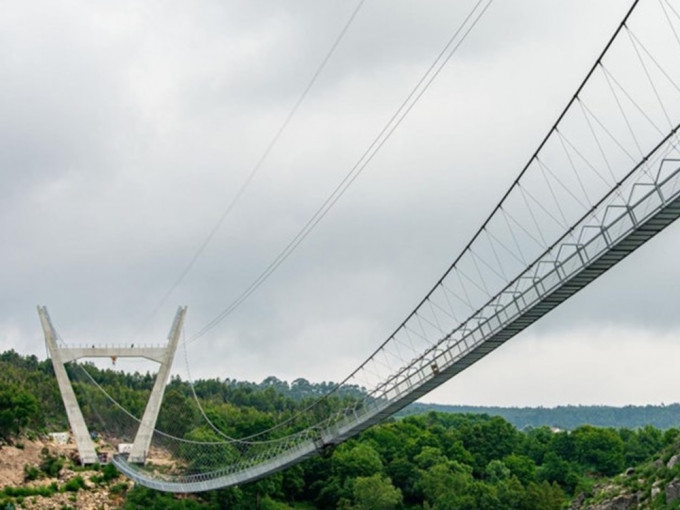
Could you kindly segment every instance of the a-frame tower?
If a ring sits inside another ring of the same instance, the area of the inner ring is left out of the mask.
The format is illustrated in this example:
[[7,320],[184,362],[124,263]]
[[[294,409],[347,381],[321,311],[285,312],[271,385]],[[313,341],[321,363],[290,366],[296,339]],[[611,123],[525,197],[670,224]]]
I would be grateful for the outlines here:
[[72,433],[76,442],[82,464],[92,464],[98,462],[96,451],[63,363],[83,358],[95,358],[100,357],[119,358],[126,357],[145,358],[160,363],[159,370],[129,456],[129,462],[141,463],[145,462],[176,350],[187,307],[180,307],[177,312],[170,332],[166,346],[152,347],[130,345],[129,347],[120,346],[58,347],[57,336],[45,306],[38,306],[38,312],[45,337],[46,344],[52,361],[59,388],[64,402]]

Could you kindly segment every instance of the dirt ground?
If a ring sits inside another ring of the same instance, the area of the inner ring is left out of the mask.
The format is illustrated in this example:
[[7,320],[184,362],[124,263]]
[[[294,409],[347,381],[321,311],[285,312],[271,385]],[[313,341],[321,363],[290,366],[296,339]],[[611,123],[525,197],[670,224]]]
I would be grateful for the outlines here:
[[[61,485],[74,476],[78,475],[82,476],[90,490],[81,490],[75,493],[58,493],[48,498],[37,496],[25,497],[20,508],[31,509],[60,509],[64,507],[71,507],[78,510],[88,510],[93,509],[113,510],[121,507],[123,502],[122,496],[112,495],[106,487],[97,486],[90,481],[90,477],[98,473],[94,471],[84,471],[78,473],[63,467],[58,478],[44,478],[29,482],[24,482],[24,466],[39,466],[42,459],[41,451],[47,446],[52,456],[62,455],[67,458],[75,458],[78,450],[74,444],[58,445],[50,439],[40,439],[35,441],[25,440],[18,441],[13,445],[0,445],[0,489],[5,487],[42,486],[55,482]],[[121,478],[131,487],[132,483]]]

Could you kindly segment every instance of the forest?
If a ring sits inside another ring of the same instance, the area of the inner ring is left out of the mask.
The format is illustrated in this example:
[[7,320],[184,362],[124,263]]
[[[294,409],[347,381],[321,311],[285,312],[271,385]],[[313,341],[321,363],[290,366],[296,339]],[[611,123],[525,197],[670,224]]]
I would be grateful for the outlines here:
[[[124,488],[123,508],[290,509],[494,509],[561,509],[576,497],[591,497],[601,482],[661,457],[665,461],[679,451],[680,431],[677,427],[596,427],[585,423],[565,431],[543,426],[519,428],[502,417],[481,413],[425,411],[391,419],[325,453],[255,483],[181,498],[138,487],[130,487],[109,471],[107,482]],[[196,381],[193,386],[208,416],[228,434],[239,437],[282,421],[334,386],[330,383],[314,384],[302,379],[287,383],[271,377],[260,383],[211,380]],[[0,436],[6,445],[25,437],[67,428],[67,422],[50,362],[10,351],[0,354]],[[90,365],[69,367],[69,372],[88,424],[119,423],[122,430],[99,429],[100,434],[125,434],[126,420],[87,379],[92,378],[133,414],[141,415],[154,379],[153,375],[102,370]],[[185,437],[214,437],[199,414],[189,383],[173,377],[167,389],[157,428]],[[650,483],[635,489],[647,495],[654,508],[667,508],[664,494],[654,494]],[[671,467],[657,463],[658,474],[668,480],[680,477],[680,463]],[[10,489],[0,489],[0,508],[17,502]],[[355,397],[360,388],[355,388],[327,403],[330,407]],[[40,476],[41,466],[26,466],[27,471]]]

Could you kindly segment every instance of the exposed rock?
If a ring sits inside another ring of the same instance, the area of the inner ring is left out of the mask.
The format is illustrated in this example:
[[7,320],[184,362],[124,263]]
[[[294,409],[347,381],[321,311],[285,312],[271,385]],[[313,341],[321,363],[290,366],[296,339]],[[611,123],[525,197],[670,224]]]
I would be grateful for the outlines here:
[[589,507],[589,510],[630,510],[638,507],[638,498],[637,494],[623,494],[625,495],[620,495],[610,500]]
[[654,461],[653,466],[656,468],[660,468],[664,466],[664,463],[662,459],[658,459]]
[[111,499],[108,493],[104,492],[81,491],[74,493],[59,493],[55,494],[49,498],[37,497],[29,497],[24,500],[22,507],[28,510],[59,510],[63,508],[73,508],[76,510],[111,510],[122,507],[122,501]]
[[660,483],[659,481],[655,481],[651,489],[650,495],[652,500],[661,492]]
[[581,509],[582,505],[586,499],[586,494],[584,493],[580,493],[579,495],[575,497],[573,501],[572,500],[571,510],[577,510]]
[[680,479],[675,478],[666,487],[666,503],[669,504],[674,501],[680,498]]
[[680,460],[680,454],[676,454],[671,457],[666,465],[668,469],[672,469]]
[[61,482],[66,482],[76,476],[75,472],[71,470],[66,468],[62,468],[59,473],[58,476],[58,480]]
[[628,477],[635,473],[635,468],[631,467],[630,467],[624,472],[624,476]]
[[0,451],[0,488],[8,486],[17,486],[23,483],[25,465],[34,466],[39,464],[41,460],[41,450],[44,444],[37,442],[26,441],[22,449],[12,446],[4,446]]

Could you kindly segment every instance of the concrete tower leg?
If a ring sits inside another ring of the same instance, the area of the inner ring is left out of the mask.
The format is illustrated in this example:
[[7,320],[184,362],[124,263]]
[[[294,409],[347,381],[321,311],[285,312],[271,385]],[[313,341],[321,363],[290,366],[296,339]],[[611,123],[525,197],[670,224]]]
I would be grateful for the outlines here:
[[160,365],[153,388],[132,447],[128,461],[135,463],[144,463],[148,452],[169,376],[174,357],[177,347],[186,311],[186,307],[180,307],[177,312],[168,339],[169,341],[161,360]]
[[72,433],[75,439],[79,454],[81,464],[92,464],[98,462],[98,458],[74,392],[64,366],[60,351],[56,341],[56,334],[46,309],[47,308],[38,306],[38,311],[55,374],[65,407]]
[[64,403],[72,432],[76,442],[82,464],[92,464],[99,460],[63,363],[83,358],[92,357],[142,357],[159,363],[160,367],[150,396],[130,453],[129,462],[144,463],[147,455],[177,346],[187,307],[179,307],[168,338],[168,344],[163,347],[136,347],[132,346],[116,347],[59,347],[56,342],[57,335],[45,307],[38,306],[38,311],[57,380]]

